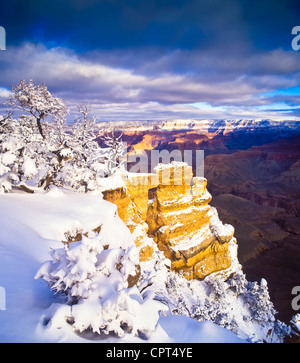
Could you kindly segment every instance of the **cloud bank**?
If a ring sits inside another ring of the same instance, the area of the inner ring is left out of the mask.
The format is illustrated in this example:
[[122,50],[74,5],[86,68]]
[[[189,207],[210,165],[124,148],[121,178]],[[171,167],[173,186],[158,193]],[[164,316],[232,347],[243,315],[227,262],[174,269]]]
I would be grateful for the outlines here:
[[[161,52],[157,49],[144,48],[134,52],[130,50],[92,51],[78,54],[72,50],[62,47],[48,48],[41,44],[24,43],[19,46],[9,48],[0,58],[0,97],[7,97],[12,85],[23,79],[27,80],[32,79],[37,83],[45,83],[51,92],[67,101],[74,112],[77,103],[87,101],[91,104],[95,114],[102,120],[113,119],[155,119],[178,118],[288,118],[297,117],[299,112],[298,107],[299,96],[278,91],[297,87],[300,82],[300,67],[299,56],[296,52],[279,49],[241,54],[236,58],[230,54],[223,55],[219,52],[177,49],[171,52]],[[281,107],[288,104],[289,108]]]

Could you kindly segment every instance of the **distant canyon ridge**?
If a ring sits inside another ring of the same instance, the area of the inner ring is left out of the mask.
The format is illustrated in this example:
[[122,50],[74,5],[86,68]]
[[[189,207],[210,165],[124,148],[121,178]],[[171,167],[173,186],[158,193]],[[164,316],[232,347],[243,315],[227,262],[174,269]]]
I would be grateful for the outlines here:
[[240,120],[177,120],[175,121],[160,121],[104,122],[103,127],[108,134],[113,130],[117,133],[123,132],[122,140],[127,143],[128,150],[144,151],[148,153],[152,150],[180,150],[183,154],[183,150],[204,150],[204,175],[208,182],[207,186],[213,198],[211,204],[217,208],[221,220],[234,226],[238,245],[238,258],[249,281],[265,278],[268,282],[271,299],[278,313],[278,318],[287,323],[296,312],[292,310],[291,303],[293,297],[290,292],[294,286],[300,285],[300,121]]

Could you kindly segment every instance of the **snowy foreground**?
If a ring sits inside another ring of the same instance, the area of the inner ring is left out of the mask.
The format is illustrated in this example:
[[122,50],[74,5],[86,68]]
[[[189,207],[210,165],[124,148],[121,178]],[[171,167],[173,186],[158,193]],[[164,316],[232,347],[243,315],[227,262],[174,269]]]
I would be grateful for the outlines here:
[[[66,322],[59,312],[56,317],[51,324],[46,324],[52,313],[59,305],[57,298],[44,280],[34,278],[43,263],[50,259],[50,251],[54,249],[62,249],[61,241],[66,239],[65,231],[91,230],[101,225],[105,226],[103,233],[112,234],[112,239],[125,239],[126,227],[116,214],[116,207],[112,204],[102,200],[100,196],[92,193],[88,194],[70,193],[53,187],[49,192],[40,192],[34,195],[24,194],[10,194],[0,195],[0,286],[5,289],[5,309],[0,310],[0,342],[94,342],[109,343],[128,342],[171,343],[178,342],[185,343],[218,342],[245,342],[231,331],[208,321],[198,321],[182,315],[173,315],[166,313],[159,317],[158,324],[147,340],[141,338],[130,333],[126,333],[121,338],[114,335],[77,334],[71,325]],[[148,313],[144,308],[143,313],[146,321]],[[152,310],[150,304],[147,311]]]

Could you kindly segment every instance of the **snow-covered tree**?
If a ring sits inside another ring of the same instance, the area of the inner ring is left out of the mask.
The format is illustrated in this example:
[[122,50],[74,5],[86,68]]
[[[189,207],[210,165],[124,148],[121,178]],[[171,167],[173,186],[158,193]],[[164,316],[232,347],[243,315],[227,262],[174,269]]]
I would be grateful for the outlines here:
[[41,161],[41,152],[44,153],[43,141],[39,135],[37,139],[35,136],[39,134],[36,123],[32,117],[21,117],[17,120],[9,119],[2,128],[0,136],[0,183],[1,189],[7,191],[11,189],[12,185],[18,184],[34,178],[38,173],[38,168]]
[[78,110],[80,115],[71,126],[64,123],[68,110],[64,102],[50,93],[45,85],[35,85],[32,80],[28,82],[22,81],[17,85],[13,86],[13,95],[7,103],[14,108],[21,109],[24,113],[16,119],[12,119],[12,111],[0,120],[0,191],[8,191],[14,186],[22,187],[27,189],[28,185],[32,187],[41,187],[46,189],[52,184],[73,189],[80,192],[85,192],[97,189],[101,183],[101,179],[108,175],[109,155],[114,151],[110,148],[104,149],[100,148],[96,139],[101,133],[95,117],[90,116],[90,107],[85,104],[79,105]]
[[[64,315],[63,319],[73,326],[76,332],[83,332],[90,330],[97,334],[113,332],[121,337],[126,333],[144,337],[153,332],[157,325],[160,311],[166,308],[163,304],[148,298],[143,298],[137,287],[132,281],[137,282],[139,274],[139,254],[133,240],[129,243],[121,243],[118,248],[114,243],[110,244],[101,234],[88,237],[83,237],[81,241],[70,243],[69,247],[58,249],[51,252],[52,260],[44,263],[37,273],[36,278],[42,278],[49,283],[53,290],[67,297],[63,307]],[[55,321],[58,312],[51,317],[51,321]],[[66,305],[70,307],[69,311],[65,309]]]
[[118,137],[114,128],[109,134],[103,134],[102,139],[105,145],[109,147],[109,151],[107,154],[107,161],[108,175],[111,175],[115,173],[118,169],[122,169],[124,165],[125,159],[124,161],[124,156],[126,153],[126,146],[124,142],[123,144],[122,138],[123,134],[122,131]]
[[13,95],[6,103],[14,109],[21,109],[25,114],[20,115],[17,120],[7,116],[1,124],[1,132],[0,147],[1,163],[2,167],[0,171],[1,180],[0,181],[1,189],[7,191],[14,185],[23,185],[30,179],[33,185],[46,187],[53,182],[57,173],[62,167],[63,156],[60,153],[65,141],[64,123],[68,110],[64,102],[50,93],[45,85],[35,85],[32,80],[28,82],[22,81],[18,84],[13,86]]
[[11,105],[13,108],[17,108],[28,113],[34,117],[40,134],[43,139],[47,139],[47,125],[43,123],[48,117],[53,118],[57,122],[64,120],[68,113],[68,109],[63,100],[52,95],[44,84],[37,85],[31,80],[27,82],[23,80],[18,84],[12,86],[13,96],[8,100],[7,104]]
[[85,192],[95,190],[98,188],[101,183],[101,179],[107,174],[107,165],[105,153],[100,147],[96,139],[101,133],[101,130],[98,125],[94,116],[91,116],[91,108],[87,103],[83,103],[78,106],[78,111],[81,116],[77,118],[68,131],[69,135],[68,140],[63,151],[68,160],[64,168],[58,177],[62,185],[68,186],[80,192]]
[[78,162],[81,160],[84,162],[88,160],[91,156],[91,151],[93,155],[98,152],[99,148],[96,138],[101,132],[101,131],[95,117],[91,115],[91,106],[85,103],[81,103],[78,107],[78,111],[81,116],[76,119],[72,128],[72,138],[70,141],[72,144],[72,149],[74,154],[77,153],[76,158]]

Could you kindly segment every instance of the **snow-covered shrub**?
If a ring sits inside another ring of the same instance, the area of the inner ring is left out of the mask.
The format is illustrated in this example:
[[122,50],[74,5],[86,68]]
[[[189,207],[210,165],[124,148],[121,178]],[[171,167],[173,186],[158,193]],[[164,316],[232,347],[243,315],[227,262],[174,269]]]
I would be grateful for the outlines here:
[[291,342],[292,341],[299,342],[300,340],[300,315],[299,313],[295,315],[294,315],[290,321],[291,331],[290,330],[290,334],[292,338]]
[[158,261],[153,265],[151,273],[144,277],[144,280],[140,287],[146,296],[154,296],[168,305],[171,313],[177,315],[185,315],[200,321],[211,321],[216,324],[232,331],[241,338],[253,342],[282,342],[287,334],[289,334],[289,328],[283,323],[275,319],[276,312],[270,300],[266,281],[263,279],[260,284],[247,281],[246,276],[238,269],[232,277],[225,278],[217,274],[212,274],[208,276],[203,280],[192,280],[188,281],[181,275],[170,270],[161,255],[158,255]]
[[[70,305],[70,309],[64,317],[78,333],[90,330],[97,334],[113,332],[121,337],[127,332],[136,335],[146,336],[155,330],[159,316],[159,311],[164,310],[165,306],[159,302],[142,296],[136,285],[130,284],[130,279],[138,274],[139,258],[138,251],[133,242],[125,247],[117,247],[113,244],[107,244],[107,240],[102,237],[101,232],[92,237],[83,237],[81,241],[72,243],[68,247],[55,250],[51,252],[52,260],[45,262],[37,273],[36,278],[42,278],[49,283],[53,290],[66,296],[66,304]],[[55,313],[51,320],[57,320]]]
[[122,138],[123,134],[116,135],[115,130],[113,129],[110,134],[103,134],[101,138],[104,143],[108,148],[107,157],[107,173],[109,176],[115,174],[119,169],[123,169],[124,165],[124,155],[125,157],[127,151],[125,142],[123,144]]
[[274,315],[275,317],[276,312],[272,303],[270,300],[267,284],[267,282],[265,279],[261,279],[260,285],[256,282],[248,282],[246,286],[246,290],[243,295],[245,302],[246,306],[248,306],[252,313],[253,319],[259,322],[263,323],[269,321],[275,321]]
[[67,147],[62,151],[66,154],[67,160],[64,164],[64,166],[57,175],[56,178],[57,184],[58,182],[63,186],[68,187],[79,192],[85,192],[97,190],[101,184],[101,179],[107,175],[107,163],[106,152],[100,148],[96,138],[101,131],[94,117],[90,115],[91,109],[89,105],[83,103],[78,106],[78,111],[81,116],[76,119],[73,125],[70,126],[67,133],[68,137],[66,144]]

